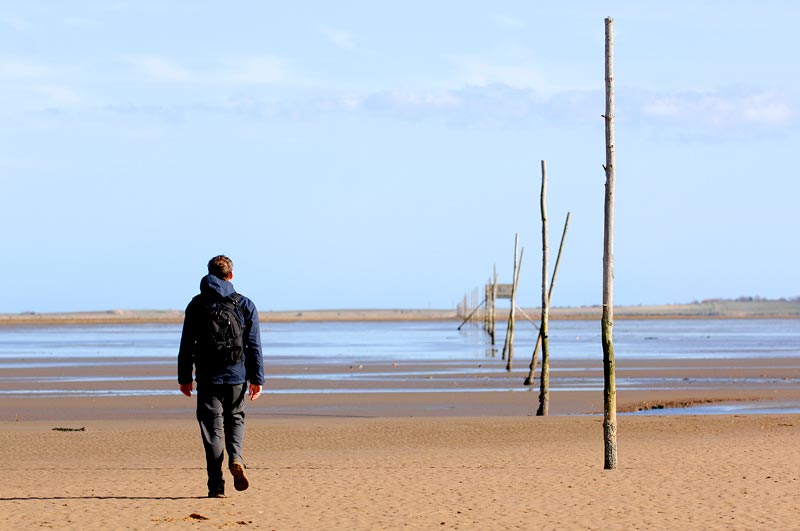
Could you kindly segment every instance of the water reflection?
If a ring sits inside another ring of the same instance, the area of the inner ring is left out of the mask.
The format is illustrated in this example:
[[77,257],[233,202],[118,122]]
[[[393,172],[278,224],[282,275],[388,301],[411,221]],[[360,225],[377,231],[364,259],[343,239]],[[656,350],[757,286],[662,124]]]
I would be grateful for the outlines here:
[[[262,331],[269,384],[267,394],[426,392],[529,392],[540,385],[523,386],[537,332],[533,327],[521,326],[515,331],[515,370],[506,373],[501,354],[505,331],[502,325],[497,330],[498,345],[491,345],[482,330],[455,331],[456,322],[354,323],[266,323]],[[177,394],[174,388],[177,347],[181,325],[108,325],[0,328],[0,395],[6,397],[29,396],[141,396]],[[666,320],[622,321],[615,324],[615,350],[618,363],[617,390],[676,390],[798,388],[798,379],[769,378],[767,371],[794,368],[790,363],[758,364],[758,358],[781,359],[800,358],[800,322],[793,320]],[[552,392],[603,390],[599,323],[592,321],[553,321],[550,326],[551,386]],[[699,376],[696,371],[710,371],[700,363],[704,359],[730,359],[732,364],[714,367],[718,373]],[[733,361],[751,360],[748,377],[725,377],[739,367]],[[670,367],[650,366],[647,360],[679,360]]]

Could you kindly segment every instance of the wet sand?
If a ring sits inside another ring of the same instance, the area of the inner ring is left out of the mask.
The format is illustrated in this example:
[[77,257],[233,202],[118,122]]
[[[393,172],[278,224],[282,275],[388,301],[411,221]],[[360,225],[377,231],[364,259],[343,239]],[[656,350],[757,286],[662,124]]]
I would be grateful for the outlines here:
[[[529,369],[521,359],[509,374],[500,358],[466,362],[352,364],[344,362],[320,364],[267,363],[266,395],[252,405],[249,415],[257,418],[350,417],[373,418],[437,416],[533,416],[538,406],[539,380],[529,387],[522,385]],[[177,392],[174,361],[156,359],[123,365],[82,367],[4,368],[3,398],[0,402],[0,421],[132,419],[182,419],[192,416],[193,402]],[[630,359],[617,361],[618,411],[628,411],[719,402],[795,403],[800,409],[800,358],[755,358],[751,359]],[[554,415],[578,415],[602,412],[602,363],[598,360],[553,360],[550,373],[550,413]],[[64,396],[70,392],[94,396]],[[129,392],[130,396],[113,396]],[[33,388],[36,394],[25,392]]]

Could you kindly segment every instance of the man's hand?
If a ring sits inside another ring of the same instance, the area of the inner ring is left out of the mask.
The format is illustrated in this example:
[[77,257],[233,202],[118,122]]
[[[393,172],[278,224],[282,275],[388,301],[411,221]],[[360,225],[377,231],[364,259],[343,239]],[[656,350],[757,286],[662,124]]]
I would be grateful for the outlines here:
[[249,387],[250,400],[256,400],[261,394],[262,390],[262,386],[260,385],[251,384]]
[[192,383],[188,383],[190,384],[179,384],[180,390],[185,396],[190,397],[191,397],[193,387]]

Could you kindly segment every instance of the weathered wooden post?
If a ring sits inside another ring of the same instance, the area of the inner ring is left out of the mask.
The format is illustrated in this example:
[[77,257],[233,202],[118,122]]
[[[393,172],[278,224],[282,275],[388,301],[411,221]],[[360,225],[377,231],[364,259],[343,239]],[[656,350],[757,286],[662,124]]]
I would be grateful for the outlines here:
[[511,306],[508,317],[508,321],[504,345],[501,356],[501,359],[506,360],[507,353],[512,356],[513,346],[513,334],[515,310],[515,293],[513,281],[517,275],[517,262],[519,246],[519,235],[515,233],[514,259],[512,276],[511,299]]
[[483,321],[483,329],[488,333],[490,333],[489,321],[490,315],[489,307],[491,295],[490,291],[491,279],[489,279],[484,287],[484,300],[486,303],[483,314],[482,313]]
[[609,16],[605,20],[605,74],[606,94],[605,125],[606,147],[606,163],[604,167],[606,176],[604,220],[603,287],[603,298],[601,323],[604,360],[604,469],[615,469],[617,465],[617,433],[615,367],[613,341],[613,232],[614,210],[615,168],[613,60],[613,19]]
[[548,284],[548,228],[546,206],[546,163],[543,159],[541,163],[542,179],[540,199],[540,204],[542,228],[542,297],[541,320],[539,332],[542,345],[542,365],[540,381],[539,407],[537,411],[537,416],[547,416],[549,407],[549,351],[548,328],[549,309]]
[[514,331],[516,308],[516,296],[521,268],[524,254],[524,247],[520,251],[517,267],[516,266],[515,271],[512,286],[511,297],[510,322],[510,329],[509,350],[506,369],[509,373],[512,368],[513,353]]
[[471,304],[470,308],[474,308],[475,309],[472,314],[471,319],[471,323],[473,326],[475,325],[478,313],[480,307],[478,301],[478,288],[473,288],[471,295]]
[[496,263],[493,267],[492,295],[491,296],[490,325],[491,344],[494,347],[496,343],[496,312],[497,290],[497,278]]
[[[551,276],[548,293],[548,308],[552,300],[552,296],[557,274],[561,259],[570,218],[570,214],[568,211],[566,218],[556,259],[553,272]],[[538,362],[538,352],[541,345],[542,336],[539,332],[533,353],[528,375],[524,381],[524,385],[528,386],[533,385],[535,369]]]

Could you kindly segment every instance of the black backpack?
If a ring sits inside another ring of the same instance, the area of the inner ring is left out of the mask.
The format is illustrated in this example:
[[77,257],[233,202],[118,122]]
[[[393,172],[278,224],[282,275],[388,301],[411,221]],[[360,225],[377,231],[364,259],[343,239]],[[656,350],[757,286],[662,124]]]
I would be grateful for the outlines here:
[[242,360],[244,351],[243,338],[244,318],[238,303],[241,298],[241,294],[235,293],[231,297],[213,299],[201,297],[200,314],[201,316],[199,342],[200,352],[207,361],[215,365],[230,365],[238,363]]

